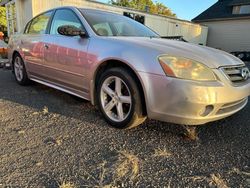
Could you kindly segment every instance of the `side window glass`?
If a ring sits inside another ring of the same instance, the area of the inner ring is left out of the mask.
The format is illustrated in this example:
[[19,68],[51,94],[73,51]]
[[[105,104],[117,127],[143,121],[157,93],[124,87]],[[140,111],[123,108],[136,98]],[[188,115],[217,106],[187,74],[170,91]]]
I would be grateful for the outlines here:
[[124,22],[117,22],[113,24],[115,25],[114,26],[118,33],[118,35],[127,36],[136,35],[136,33],[134,29],[135,28],[132,28],[126,25],[128,24]]
[[59,27],[65,25],[72,25],[80,29],[82,29],[84,30],[80,21],[76,15],[71,10],[63,9],[61,10],[57,10],[54,16],[51,27],[50,34],[54,34],[58,35],[59,34],[57,30],[58,28]]
[[45,34],[48,23],[50,18],[52,14],[52,12],[48,12],[46,13],[45,13],[41,15],[40,15],[32,20],[30,26],[29,25],[29,29],[28,33],[31,34]]
[[109,24],[107,23],[100,23],[93,25],[93,26],[98,35],[103,36],[110,36],[114,35],[112,33],[112,31]]
[[123,35],[125,29],[124,28],[124,23],[120,22],[115,22],[117,23],[113,23],[116,30],[118,34],[119,35]]

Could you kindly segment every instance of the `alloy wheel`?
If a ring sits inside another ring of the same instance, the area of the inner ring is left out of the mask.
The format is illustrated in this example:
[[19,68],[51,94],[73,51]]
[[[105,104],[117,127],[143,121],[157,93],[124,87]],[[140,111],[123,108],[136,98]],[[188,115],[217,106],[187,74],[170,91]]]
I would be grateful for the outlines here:
[[112,120],[116,122],[121,122],[125,120],[128,116],[131,110],[132,104],[132,100],[131,93],[128,86],[126,84],[122,79],[116,76],[111,76],[107,78],[106,78],[103,83],[101,87],[101,91],[100,95],[101,103],[103,109],[106,115]]

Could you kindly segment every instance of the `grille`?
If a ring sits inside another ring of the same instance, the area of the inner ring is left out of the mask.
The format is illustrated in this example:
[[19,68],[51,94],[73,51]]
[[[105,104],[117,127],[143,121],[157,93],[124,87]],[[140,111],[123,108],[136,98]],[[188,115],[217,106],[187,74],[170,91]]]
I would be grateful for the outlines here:
[[244,82],[247,80],[243,78],[241,72],[243,68],[246,68],[246,66],[235,66],[233,67],[224,67],[223,70],[224,72],[231,81],[231,82],[236,83]]
[[218,114],[218,115],[226,113],[231,112],[240,108],[241,108],[247,103],[248,99],[249,98],[244,98],[244,99],[234,102],[225,104],[220,108],[216,114]]

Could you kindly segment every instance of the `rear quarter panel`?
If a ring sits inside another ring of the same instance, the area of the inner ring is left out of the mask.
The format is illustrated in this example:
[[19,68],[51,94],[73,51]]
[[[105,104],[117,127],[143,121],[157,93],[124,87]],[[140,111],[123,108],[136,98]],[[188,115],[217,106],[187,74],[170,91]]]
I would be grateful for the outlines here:
[[19,52],[20,54],[19,49],[20,51],[20,39],[22,35],[18,34],[14,35],[11,35],[9,39],[8,46],[8,58],[10,63],[12,64],[13,62],[13,55],[15,51]]

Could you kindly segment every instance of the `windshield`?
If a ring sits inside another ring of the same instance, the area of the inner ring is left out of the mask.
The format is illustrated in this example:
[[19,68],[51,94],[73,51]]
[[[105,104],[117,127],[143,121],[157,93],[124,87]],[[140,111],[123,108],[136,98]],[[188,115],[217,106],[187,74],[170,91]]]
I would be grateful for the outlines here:
[[142,24],[127,17],[120,15],[101,11],[95,10],[90,10],[82,9],[80,10],[87,21],[97,35],[104,36],[127,36],[148,37],[160,37],[156,33],[148,28]]

